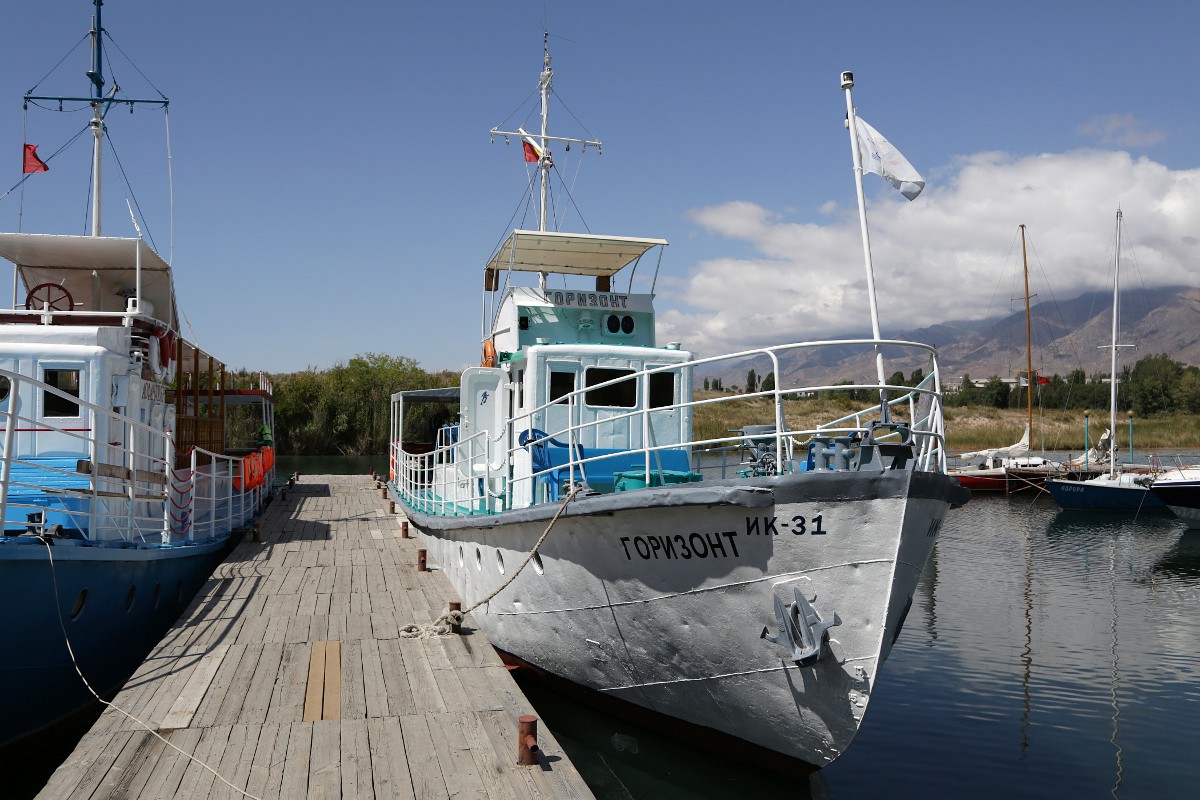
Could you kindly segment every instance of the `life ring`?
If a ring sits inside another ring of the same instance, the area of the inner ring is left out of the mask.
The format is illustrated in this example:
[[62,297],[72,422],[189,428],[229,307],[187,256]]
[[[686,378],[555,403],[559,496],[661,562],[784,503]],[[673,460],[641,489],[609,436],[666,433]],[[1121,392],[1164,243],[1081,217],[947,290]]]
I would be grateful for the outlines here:
[[155,380],[161,382],[164,376],[164,370],[160,358],[161,346],[160,339],[155,336],[150,336],[147,341],[147,353],[146,364],[149,368],[151,374]]
[[160,360],[161,365],[164,369],[169,366],[171,362],[175,358],[176,342],[176,338],[174,332],[169,329],[163,328],[155,328],[154,335],[159,342]]
[[483,353],[481,366],[486,367],[495,367],[497,362],[494,344],[492,340],[488,339],[483,344]]

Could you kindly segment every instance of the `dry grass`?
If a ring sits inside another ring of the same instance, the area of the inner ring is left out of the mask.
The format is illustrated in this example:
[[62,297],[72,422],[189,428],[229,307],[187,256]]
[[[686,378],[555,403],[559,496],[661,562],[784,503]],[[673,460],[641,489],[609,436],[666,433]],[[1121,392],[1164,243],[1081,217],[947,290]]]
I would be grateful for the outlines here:
[[[1021,440],[1028,416],[1024,410],[970,406],[946,408],[947,450],[952,452],[1005,446]],[[715,439],[727,436],[729,430],[755,424],[772,424],[774,420],[773,404],[768,398],[745,399],[737,395],[700,391],[695,394],[699,400],[722,398],[723,402],[697,407],[692,426],[697,439]],[[1134,420],[1134,441],[1137,449],[1200,449],[1200,415],[1166,415]],[[1035,411],[1031,445],[1034,450],[1080,451],[1084,449],[1084,416],[1080,410]],[[794,429],[808,429],[868,405],[839,395],[828,395],[817,398],[785,402],[785,411],[789,425]],[[1091,444],[1095,443],[1108,426],[1107,413],[1092,412],[1088,426]],[[1128,413],[1118,417],[1117,443],[1128,446]]]

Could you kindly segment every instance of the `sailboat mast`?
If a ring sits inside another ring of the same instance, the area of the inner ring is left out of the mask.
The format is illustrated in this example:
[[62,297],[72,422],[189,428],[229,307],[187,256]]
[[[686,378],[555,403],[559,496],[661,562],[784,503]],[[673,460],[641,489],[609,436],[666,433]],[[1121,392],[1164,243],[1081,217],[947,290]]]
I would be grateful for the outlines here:
[[1034,380],[1032,368],[1031,323],[1030,298],[1025,230],[1025,225],[1021,223],[1020,227],[1022,243],[1022,250],[1024,270],[1024,299],[1025,303],[1027,368],[1026,373],[1027,379],[1026,383],[1027,393],[1027,429],[1032,433],[1032,388]]
[[1116,217],[1114,284],[1112,318],[1112,334],[1110,364],[1110,429],[1113,433],[1110,440],[1110,475],[1115,476],[1116,472],[1115,454],[1116,450],[1116,416],[1118,389],[1117,355],[1119,328],[1119,287],[1122,211],[1118,209]]
[[102,143],[104,132],[104,124],[102,104],[104,80],[103,75],[102,29],[101,14],[103,0],[94,0],[95,12],[92,22],[91,38],[92,54],[92,69],[86,74],[92,83],[92,101],[93,117],[89,124],[93,134],[92,236],[99,237],[101,233],[101,193]]
[[[540,173],[539,231],[543,232],[547,231],[548,179],[548,171],[551,164],[547,145],[548,127],[548,103],[553,73],[551,65],[551,57],[548,50],[548,32],[544,36],[544,68],[540,77],[541,117],[540,145],[541,155],[538,168]],[[542,273],[543,281],[546,273]]]
[[[857,129],[857,120],[851,92],[854,82],[852,72],[842,72],[841,77],[841,86],[845,92],[847,108],[847,123],[850,139],[857,197],[860,215],[860,229],[863,243],[868,295],[873,337],[877,342],[875,346],[878,383],[882,386],[886,383],[885,379],[882,349],[878,343],[881,338],[868,227],[865,206],[862,159],[858,144]],[[888,416],[885,391],[880,390],[881,414],[885,420]]]

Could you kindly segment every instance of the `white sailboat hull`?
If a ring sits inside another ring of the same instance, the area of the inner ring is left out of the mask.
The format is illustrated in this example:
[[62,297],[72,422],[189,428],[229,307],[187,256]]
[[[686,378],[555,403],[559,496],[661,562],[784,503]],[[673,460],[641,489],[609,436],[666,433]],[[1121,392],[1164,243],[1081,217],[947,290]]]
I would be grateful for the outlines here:
[[[751,488],[707,484],[627,493],[641,500],[636,506],[620,494],[574,501],[552,527],[534,562],[472,615],[494,646],[555,676],[705,731],[716,732],[818,766],[832,761],[850,745],[865,714],[879,668],[901,626],[947,508],[966,494],[943,475],[891,470],[887,472],[790,475],[756,480]],[[433,562],[447,573],[467,609],[493,593],[517,569],[548,526],[556,505],[537,514],[512,512],[474,521],[409,513]],[[774,603],[792,603],[798,590],[826,622],[838,617],[814,665],[800,666],[786,647],[761,637],[763,632],[780,633]]]

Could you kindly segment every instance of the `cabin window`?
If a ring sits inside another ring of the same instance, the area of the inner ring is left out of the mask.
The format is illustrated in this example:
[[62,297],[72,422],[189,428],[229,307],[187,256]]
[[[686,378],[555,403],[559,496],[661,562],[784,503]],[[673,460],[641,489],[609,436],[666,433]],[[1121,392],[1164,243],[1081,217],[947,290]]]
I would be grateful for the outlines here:
[[[68,369],[45,369],[43,381],[51,386],[77,398],[80,394],[80,371]],[[47,417],[76,417],[80,415],[80,405],[56,394],[49,392],[43,392],[43,415]]]
[[675,403],[675,373],[669,372],[662,372],[649,375],[649,382],[650,400],[649,405],[650,409],[669,407]]
[[550,376],[550,391],[549,402],[556,402],[570,394],[575,390],[575,372],[569,372],[551,371]]
[[0,376],[0,403],[6,401],[11,391],[11,380],[6,376]]
[[585,371],[586,403],[591,406],[602,407],[635,408],[637,404],[637,384],[635,379],[629,378],[610,385],[595,389],[591,387],[634,374],[632,370],[626,369],[598,368],[590,368]]

